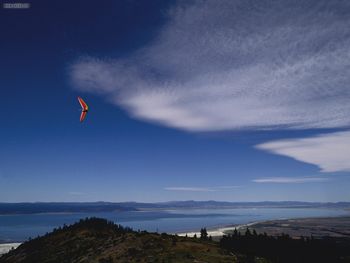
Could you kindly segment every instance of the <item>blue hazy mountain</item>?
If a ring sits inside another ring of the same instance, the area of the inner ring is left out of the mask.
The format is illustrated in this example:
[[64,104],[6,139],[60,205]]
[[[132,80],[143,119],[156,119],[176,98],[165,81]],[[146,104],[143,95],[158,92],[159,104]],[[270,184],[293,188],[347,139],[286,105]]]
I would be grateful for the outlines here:
[[155,203],[123,202],[113,203],[115,202],[46,202],[24,203],[0,203],[0,214],[25,214],[48,213],[71,213],[94,212],[132,211],[136,211],[148,209],[160,210],[173,209],[185,209],[190,208],[207,209],[230,208],[257,208],[261,207],[278,208],[350,208],[350,202],[338,202],[334,203],[287,201],[282,201],[276,202],[272,201],[258,202],[237,202],[211,201],[199,201],[190,200],[186,201],[174,201]]
[[133,211],[137,209],[125,205],[121,205],[117,203],[101,202],[86,202],[82,203],[74,202],[36,202],[34,203],[0,203],[0,214],[25,214],[48,213],[70,213],[93,212],[100,212],[123,211]]

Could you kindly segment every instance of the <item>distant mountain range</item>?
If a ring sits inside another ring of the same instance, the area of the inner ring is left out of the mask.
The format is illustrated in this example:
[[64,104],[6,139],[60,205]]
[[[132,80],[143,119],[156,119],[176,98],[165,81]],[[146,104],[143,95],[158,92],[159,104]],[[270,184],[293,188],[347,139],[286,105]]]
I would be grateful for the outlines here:
[[121,205],[117,203],[101,202],[88,202],[84,203],[74,202],[36,202],[34,203],[0,203],[0,214],[27,214],[50,213],[72,213],[95,212],[100,212],[123,211],[134,211],[137,209],[126,205]]
[[0,203],[0,214],[4,215],[15,214],[27,214],[50,213],[72,213],[95,212],[131,211],[156,210],[179,209],[201,209],[246,208],[259,208],[263,207],[270,208],[327,208],[350,209],[350,202],[337,202],[333,203],[311,202],[285,201],[276,202],[272,201],[258,202],[234,202],[212,201],[196,201],[191,200],[187,201],[176,201],[153,203],[125,202],[120,202],[116,203],[112,202],[45,202],[23,203]]

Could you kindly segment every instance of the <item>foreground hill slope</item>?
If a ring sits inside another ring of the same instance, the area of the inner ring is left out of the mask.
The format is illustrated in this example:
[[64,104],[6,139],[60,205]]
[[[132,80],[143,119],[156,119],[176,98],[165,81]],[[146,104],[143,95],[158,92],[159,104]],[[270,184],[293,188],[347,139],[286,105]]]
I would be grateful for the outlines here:
[[24,243],[16,249],[1,257],[0,258],[0,263],[21,262],[59,263],[72,262],[106,263],[119,262],[236,262],[235,257],[220,249],[216,243],[197,239],[161,234],[141,232],[136,232],[129,229],[114,224],[103,219],[91,218],[83,220],[73,225],[54,230],[53,232]]

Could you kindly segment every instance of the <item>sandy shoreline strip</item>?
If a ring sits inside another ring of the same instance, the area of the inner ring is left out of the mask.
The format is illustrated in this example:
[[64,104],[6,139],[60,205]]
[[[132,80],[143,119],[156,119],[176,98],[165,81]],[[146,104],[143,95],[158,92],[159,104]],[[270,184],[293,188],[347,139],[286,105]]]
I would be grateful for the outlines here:
[[14,249],[15,249],[22,243],[3,243],[5,244],[0,244],[0,257],[3,254],[5,254],[13,248]]
[[[252,222],[245,224],[236,225],[221,227],[214,229],[207,229],[207,232],[209,236],[215,237],[219,237],[225,235],[225,232],[228,231],[232,231],[235,229],[240,230],[238,229],[243,229],[249,227],[258,223],[260,223],[260,221],[256,221],[258,222]],[[197,232],[187,232],[175,233],[179,236],[185,236],[192,237],[196,234],[197,237],[201,236],[199,231]]]

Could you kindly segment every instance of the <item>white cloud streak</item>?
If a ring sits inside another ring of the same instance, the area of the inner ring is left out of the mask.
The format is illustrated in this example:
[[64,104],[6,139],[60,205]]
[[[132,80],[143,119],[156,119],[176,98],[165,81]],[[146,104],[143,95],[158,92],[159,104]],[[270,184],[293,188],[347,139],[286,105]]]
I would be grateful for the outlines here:
[[350,131],[345,132],[339,132],[324,134],[309,138],[278,140],[264,143],[256,146],[256,148],[293,158],[300,161],[318,166],[322,172],[350,172]]
[[191,131],[212,131],[242,129],[276,129],[280,128],[297,129],[342,127],[350,125],[350,87],[350,2],[321,0],[307,1],[243,1],[209,1],[178,2],[168,13],[168,19],[153,42],[141,48],[127,58],[103,60],[95,58],[85,58],[72,65],[71,74],[74,85],[78,89],[106,96],[109,100],[128,111],[133,117],[168,126]]
[[82,192],[73,191],[68,193],[70,194],[69,195],[77,196],[81,196],[86,194]]
[[328,178],[320,177],[276,177],[269,177],[267,178],[259,178],[252,180],[253,182],[258,183],[281,183],[286,184],[303,183],[307,183],[326,182],[330,180]]
[[240,186],[218,186],[216,187],[165,187],[164,190],[173,191],[182,191],[199,192],[208,192],[223,191],[235,189],[242,187]]

